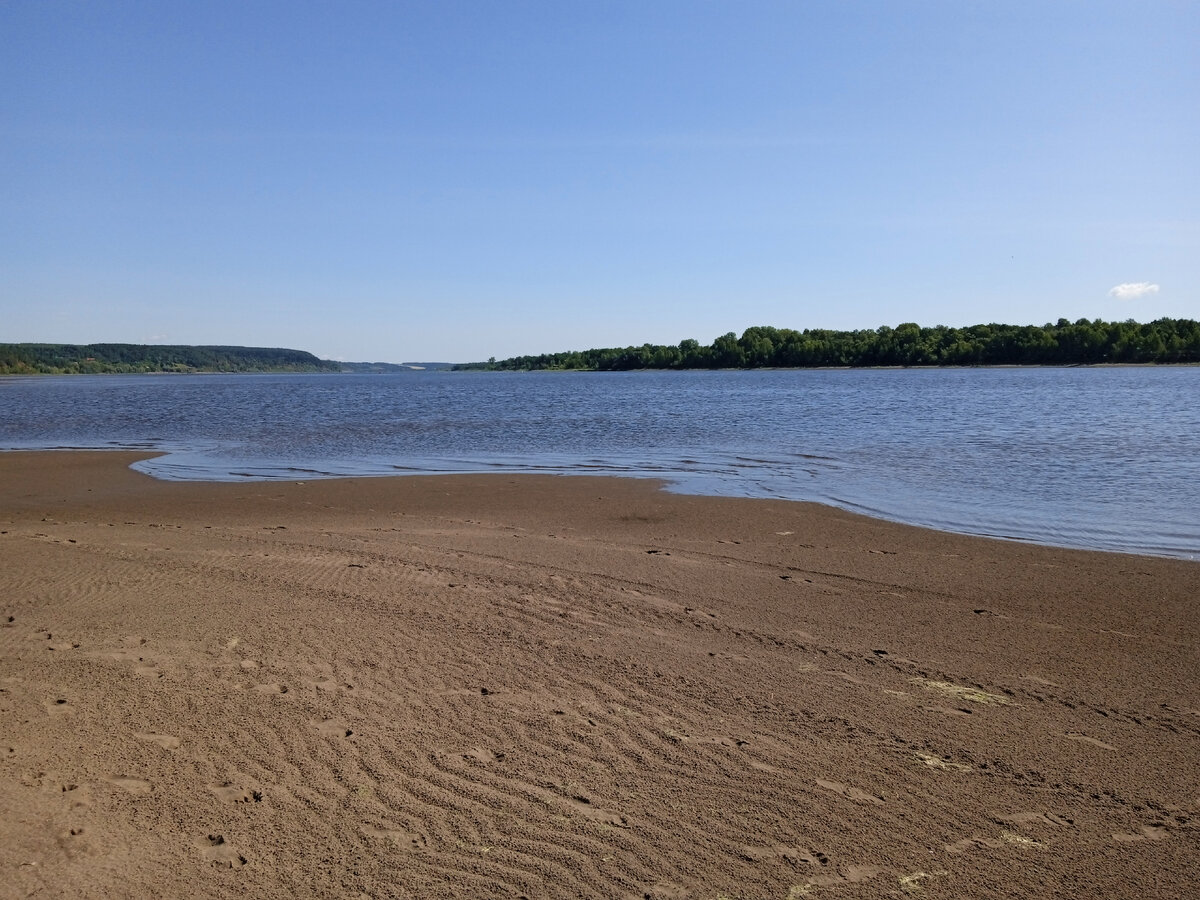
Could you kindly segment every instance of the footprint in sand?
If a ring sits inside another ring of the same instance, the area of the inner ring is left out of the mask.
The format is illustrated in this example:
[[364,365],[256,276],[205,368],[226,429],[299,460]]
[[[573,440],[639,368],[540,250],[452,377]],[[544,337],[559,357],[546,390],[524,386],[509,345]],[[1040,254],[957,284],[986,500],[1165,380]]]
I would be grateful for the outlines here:
[[90,854],[91,848],[85,835],[85,830],[83,826],[75,826],[59,832],[56,836],[56,843],[69,860],[84,855]]
[[700,736],[693,736],[690,740],[693,745],[710,745],[735,749],[745,747],[749,745],[749,741],[742,739],[719,735],[702,735]]
[[957,855],[980,849],[997,849],[1004,846],[1004,842],[997,838],[977,837],[964,839],[944,846],[946,852]]
[[245,803],[257,803],[262,801],[263,795],[261,791],[243,788],[236,785],[229,780],[219,785],[210,785],[209,789],[221,802],[238,804]]
[[253,690],[257,693],[272,695],[273,694],[288,694],[290,689],[286,686],[278,683],[266,683],[264,684],[257,684],[253,686]]
[[105,779],[109,783],[125,790],[132,794],[143,795],[149,794],[153,791],[153,787],[151,783],[143,779],[125,776],[116,776]]
[[1146,841],[1156,841],[1164,839],[1168,836],[1168,828],[1165,823],[1159,823],[1142,826],[1139,833],[1113,833],[1112,838],[1116,841],[1122,843],[1136,843]]
[[777,846],[773,847],[747,846],[741,852],[742,857],[751,862],[759,862],[772,859],[780,858],[792,863],[805,863],[813,865],[828,865],[829,859],[825,854],[800,847]]
[[43,705],[49,715],[54,716],[67,716],[74,715],[76,709],[66,698],[58,697],[51,700],[45,701]]
[[882,798],[853,787],[849,787],[841,783],[817,779],[816,784],[823,789],[833,792],[852,800],[860,802],[866,802],[878,805],[885,803]]
[[462,753],[463,760],[472,761],[485,765],[504,760],[507,755],[503,752],[495,752],[479,747],[475,747],[468,751]]
[[325,677],[315,680],[305,680],[305,685],[327,692],[343,692],[352,693],[356,690],[353,685],[347,682],[341,682],[329,677]]
[[354,731],[336,720],[328,719],[320,722],[316,722],[312,723],[323,736],[334,737],[348,738],[354,735]]
[[215,866],[223,868],[239,868],[247,864],[247,859],[227,843],[222,835],[216,834],[210,834],[199,842],[203,856]]
[[80,787],[80,785],[72,783],[64,783],[60,785],[61,793],[69,795],[72,808],[76,808],[87,807],[91,805],[91,791],[88,786]]
[[571,806],[577,811],[589,818],[606,825],[623,828],[628,827],[627,818],[617,813],[593,805],[590,799],[582,795],[576,795],[570,799]]
[[749,662],[751,658],[747,654],[707,651],[708,657],[725,661],[740,663]]
[[152,732],[145,733],[135,733],[135,738],[142,741],[156,744],[165,750],[172,751],[178,749],[181,742],[179,738],[174,736]]

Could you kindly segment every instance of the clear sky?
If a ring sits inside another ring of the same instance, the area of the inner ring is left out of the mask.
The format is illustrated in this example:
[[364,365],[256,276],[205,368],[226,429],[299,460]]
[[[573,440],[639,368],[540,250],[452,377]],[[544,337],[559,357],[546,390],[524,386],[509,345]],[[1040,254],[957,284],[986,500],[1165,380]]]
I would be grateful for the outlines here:
[[1058,319],[1200,317],[1200,3],[1021,0],[918,2],[619,0],[340,2],[137,2],[0,0],[0,341],[203,343],[290,346],[341,360],[468,360],[592,347],[701,340],[751,326],[861,328],[900,324],[1044,323]]

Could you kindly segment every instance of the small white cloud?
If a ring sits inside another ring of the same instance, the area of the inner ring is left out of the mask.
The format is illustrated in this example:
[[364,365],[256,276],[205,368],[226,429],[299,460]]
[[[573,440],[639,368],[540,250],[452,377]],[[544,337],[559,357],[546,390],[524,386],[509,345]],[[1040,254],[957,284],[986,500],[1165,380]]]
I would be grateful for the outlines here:
[[1145,295],[1157,293],[1160,289],[1158,284],[1146,282],[1136,282],[1134,283],[1124,283],[1114,286],[1109,292],[1109,296],[1122,300],[1132,300],[1137,299]]

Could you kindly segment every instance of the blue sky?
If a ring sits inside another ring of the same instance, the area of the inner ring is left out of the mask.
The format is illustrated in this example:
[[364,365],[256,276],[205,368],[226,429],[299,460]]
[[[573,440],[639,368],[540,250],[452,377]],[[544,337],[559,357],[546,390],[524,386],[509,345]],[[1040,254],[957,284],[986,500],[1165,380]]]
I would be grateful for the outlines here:
[[754,2],[550,0],[543,2],[76,2],[4,0],[0,15],[0,341],[118,341],[289,346],[344,360],[464,360],[600,346],[702,340],[755,325],[840,328],[1106,318],[1200,317],[1200,3],[1159,2]]

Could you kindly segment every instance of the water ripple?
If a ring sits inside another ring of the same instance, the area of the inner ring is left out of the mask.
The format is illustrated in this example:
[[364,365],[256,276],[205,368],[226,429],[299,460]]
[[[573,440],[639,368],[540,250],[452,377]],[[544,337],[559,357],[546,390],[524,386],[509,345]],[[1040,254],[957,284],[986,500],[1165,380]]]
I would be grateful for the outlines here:
[[143,472],[171,480],[313,479],[321,477],[498,471],[637,476],[668,479],[672,490],[722,495],[814,500],[877,516],[941,529],[1071,546],[1200,558],[1200,368],[501,374],[425,372],[390,376],[84,376],[11,379],[0,394],[0,449],[126,448],[166,453],[136,465]]

